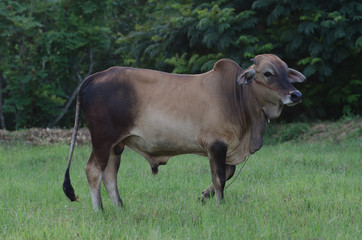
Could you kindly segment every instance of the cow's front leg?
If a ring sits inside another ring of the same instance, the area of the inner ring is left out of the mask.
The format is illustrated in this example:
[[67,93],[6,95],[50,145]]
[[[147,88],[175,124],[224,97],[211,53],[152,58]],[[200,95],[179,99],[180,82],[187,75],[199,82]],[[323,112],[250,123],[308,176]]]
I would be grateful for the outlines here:
[[[215,189],[213,184],[211,184],[211,185],[202,191],[201,196],[199,199],[200,200],[204,203],[206,199],[207,199],[214,195],[215,193]],[[232,178],[235,172],[236,166],[234,165],[226,165],[226,181]]]
[[212,182],[214,187],[215,193],[215,198],[217,202],[220,202],[223,198],[223,193],[225,185],[226,179],[226,165],[225,163],[226,159],[227,147],[226,143],[219,141],[217,141],[213,143],[209,149],[209,159],[212,177]]

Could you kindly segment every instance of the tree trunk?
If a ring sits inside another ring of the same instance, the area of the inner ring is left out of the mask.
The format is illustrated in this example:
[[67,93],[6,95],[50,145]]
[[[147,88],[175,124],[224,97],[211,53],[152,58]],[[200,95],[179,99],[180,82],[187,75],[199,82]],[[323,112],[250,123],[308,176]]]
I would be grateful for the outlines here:
[[5,119],[3,114],[3,110],[1,109],[3,109],[2,94],[2,87],[3,79],[2,72],[0,72],[0,117],[1,127],[2,129],[6,129],[5,123]]

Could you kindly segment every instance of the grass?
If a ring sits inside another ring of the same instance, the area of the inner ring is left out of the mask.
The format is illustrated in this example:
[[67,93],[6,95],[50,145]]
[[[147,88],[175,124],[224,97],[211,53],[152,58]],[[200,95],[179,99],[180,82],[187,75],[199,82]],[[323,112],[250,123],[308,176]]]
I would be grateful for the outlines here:
[[62,184],[68,150],[67,144],[43,145],[34,145],[19,143],[11,144],[1,143],[0,150],[0,239],[360,239],[362,219],[361,203],[362,183],[362,143],[360,137],[351,137],[338,142],[330,141],[295,141],[265,146],[250,158],[238,179],[225,192],[225,201],[218,206],[213,199],[202,205],[197,200],[202,190],[210,184],[211,178],[208,162],[206,158],[190,155],[175,157],[165,166],[160,166],[158,176],[153,176],[147,162],[139,155],[129,150],[124,152],[118,179],[122,199],[126,206],[125,210],[112,206],[104,188],[101,190],[105,212],[93,212],[91,205],[84,167],[90,153],[90,146],[85,145],[76,148],[71,169],[71,177],[76,193],[80,198],[80,203],[70,203],[62,192]]

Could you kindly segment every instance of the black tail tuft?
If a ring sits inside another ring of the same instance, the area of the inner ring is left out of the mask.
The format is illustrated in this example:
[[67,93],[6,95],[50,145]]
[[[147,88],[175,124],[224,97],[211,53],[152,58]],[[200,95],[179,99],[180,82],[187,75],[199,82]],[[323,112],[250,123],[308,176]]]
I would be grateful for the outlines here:
[[63,185],[63,190],[66,196],[73,202],[73,201],[77,201],[77,198],[74,192],[74,190],[71,184],[69,173],[69,169],[68,167],[65,173]]

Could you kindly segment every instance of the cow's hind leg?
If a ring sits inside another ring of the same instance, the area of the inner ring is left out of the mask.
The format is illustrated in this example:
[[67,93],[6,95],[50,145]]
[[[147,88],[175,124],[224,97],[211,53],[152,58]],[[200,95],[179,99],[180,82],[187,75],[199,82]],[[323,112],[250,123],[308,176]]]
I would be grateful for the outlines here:
[[95,210],[103,209],[101,198],[101,189],[102,171],[101,167],[96,156],[92,150],[92,153],[87,163],[85,168],[89,187],[90,191],[91,199],[94,211]]
[[[202,191],[201,196],[199,199],[200,200],[204,203],[205,203],[205,200],[209,198],[215,194],[215,189],[213,184],[211,184],[211,185]],[[235,165],[226,165],[226,181],[232,178],[235,172]]]
[[118,191],[117,180],[117,174],[119,169],[121,158],[121,154],[123,151],[124,147],[115,146],[111,151],[107,166],[103,172],[103,182],[106,189],[113,205],[118,206],[122,206],[123,208],[123,203],[121,199]]

